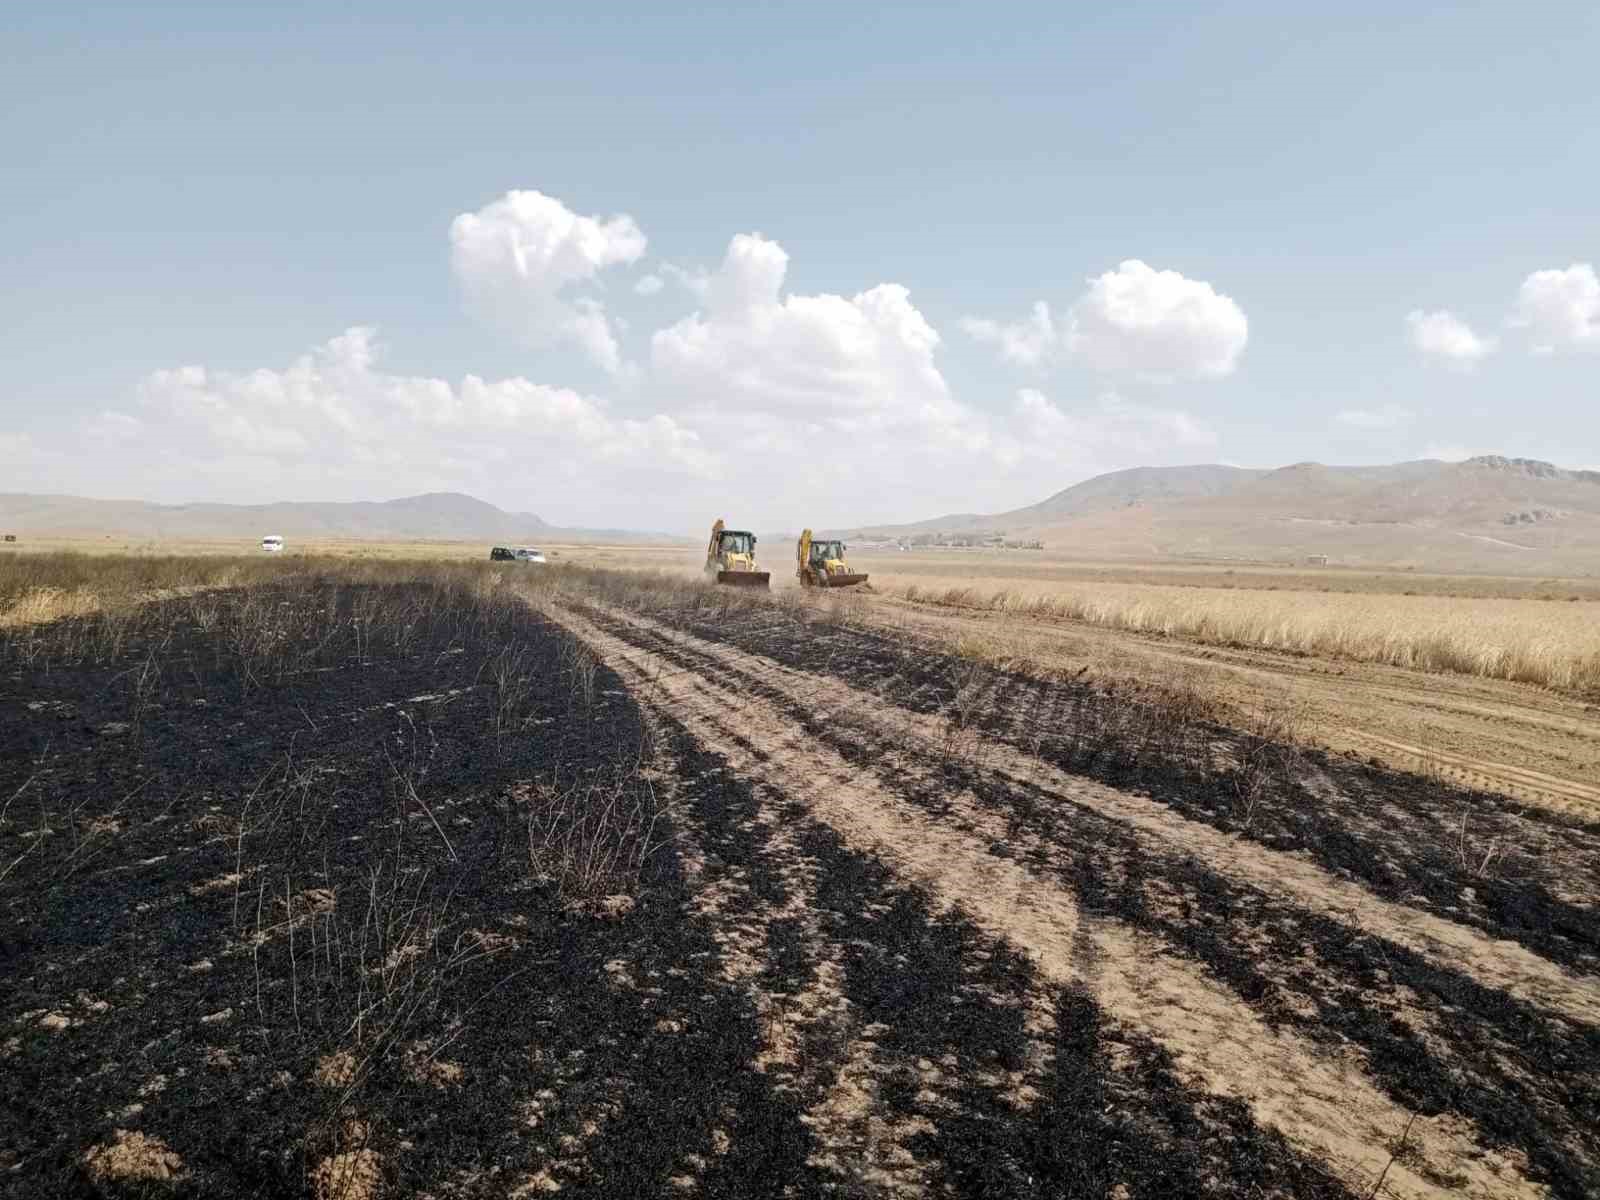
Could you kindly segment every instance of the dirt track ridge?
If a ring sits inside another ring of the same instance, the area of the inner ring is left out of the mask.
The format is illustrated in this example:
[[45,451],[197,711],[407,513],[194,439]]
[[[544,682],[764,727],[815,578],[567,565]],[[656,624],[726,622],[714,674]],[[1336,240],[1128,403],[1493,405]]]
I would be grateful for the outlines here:
[[[1527,1177],[1519,1156],[1486,1148],[1467,1122],[1450,1115],[1415,1120],[1407,1161],[1390,1163],[1390,1148],[1413,1114],[1373,1082],[1358,1053],[1315,1045],[1299,1034],[1273,1027],[1201,967],[1160,952],[1150,938],[1115,922],[1086,918],[1071,894],[1013,859],[990,852],[994,845],[1020,840],[1010,823],[972,803],[956,800],[952,820],[935,820],[878,779],[801,731],[783,711],[761,697],[741,692],[741,677],[726,670],[709,679],[566,609],[551,614],[599,652],[642,702],[668,714],[698,740],[715,746],[741,776],[804,807],[853,847],[874,856],[943,904],[956,906],[984,928],[1026,951],[1044,974],[1059,985],[1089,987],[1115,1020],[1153,1037],[1173,1053],[1181,1069],[1215,1093],[1238,1097],[1249,1105],[1257,1120],[1326,1162],[1346,1184],[1363,1193],[1388,1165],[1385,1191],[1395,1196],[1537,1196],[1545,1190]],[[838,697],[870,709],[871,696]],[[1142,815],[1124,803],[1118,816]]]
[[[1296,854],[1285,854],[1189,819],[1156,801],[1066,773],[1038,758],[984,740],[972,730],[964,732],[966,753],[977,753],[985,770],[1001,778],[1037,787],[1053,799],[1103,813],[1165,848],[1194,856],[1216,870],[1361,931],[1372,933],[1500,988],[1531,997],[1561,1016],[1600,1027],[1600,986],[1572,975],[1524,947],[1407,905],[1390,902]],[[799,702],[818,706],[818,717],[862,718],[886,728],[907,752],[900,770],[916,772],[950,751],[950,722],[888,705],[871,692],[706,641],[632,613],[610,610],[610,615],[711,658],[726,672],[785,691]]]
[[873,596],[866,609],[877,626],[939,645],[962,635],[1021,640],[1035,658],[1080,666],[1086,663],[1130,677],[1158,679],[1175,671],[1194,674],[1253,707],[1271,701],[1303,704],[1310,728],[1336,749],[1371,754],[1586,819],[1600,815],[1600,709],[1594,703],[1531,685],[1357,662],[1319,659],[1277,650],[1193,645],[1152,635],[1105,629],[1070,621],[933,608],[889,596]]

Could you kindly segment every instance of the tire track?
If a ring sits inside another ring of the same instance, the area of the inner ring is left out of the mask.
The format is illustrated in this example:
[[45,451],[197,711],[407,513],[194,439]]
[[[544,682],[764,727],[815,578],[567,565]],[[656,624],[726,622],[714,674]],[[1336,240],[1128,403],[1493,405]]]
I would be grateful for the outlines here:
[[1436,771],[1476,788],[1495,788],[1517,797],[1540,800],[1546,806],[1581,817],[1592,818],[1600,809],[1600,788],[1560,778],[1526,768],[1492,762],[1439,750],[1431,750],[1349,727],[1343,732],[1353,741],[1370,746],[1390,755],[1415,764],[1423,771]]
[[[846,1185],[870,1182],[891,1196],[919,1196],[928,1188],[930,1167],[904,1145],[908,1131],[873,1116],[879,1084],[871,1064],[872,1033],[851,1010],[843,984],[840,946],[824,924],[817,902],[821,864],[758,791],[747,807],[729,808],[680,803],[675,808],[684,837],[679,849],[692,914],[703,920],[719,952],[721,978],[745,993],[760,1024],[760,1044],[751,1066],[803,1106],[798,1122],[810,1129],[818,1144],[806,1165]],[[652,773],[662,786],[678,792],[676,779],[720,768],[687,761],[695,756],[689,736],[669,714],[646,711],[646,721],[654,728],[658,762]],[[676,1191],[689,1196],[701,1191],[711,1163],[704,1154],[692,1154],[669,1181]],[[826,1049],[843,1043],[841,1055]]]
[[[1591,704],[1531,685],[1446,673],[1433,673],[1364,662],[1300,657],[1288,652],[1194,645],[1181,649],[1154,636],[1048,619],[1003,618],[967,610],[945,610],[881,595],[869,599],[875,625],[903,637],[912,634],[926,645],[945,647],[963,629],[992,635],[998,628],[1025,631],[1037,642],[1058,643],[1069,636],[1076,644],[1066,651],[1049,644],[1038,646],[1041,656],[1082,664],[1085,658],[1109,659],[1123,672],[1158,679],[1168,665],[1205,674],[1224,691],[1253,695],[1255,703],[1283,692],[1312,705],[1318,734],[1339,748],[1369,754],[1394,730],[1410,743],[1438,740],[1451,748],[1447,753],[1470,764],[1470,772],[1457,778],[1572,816],[1592,821],[1600,811],[1600,788],[1592,780],[1600,727]],[[1528,746],[1559,747],[1572,772],[1585,772],[1587,779],[1550,775],[1536,768],[1547,765]],[[1416,755],[1390,747],[1389,754],[1401,761],[1425,765],[1445,759],[1434,749]],[[1460,752],[1475,746],[1493,747],[1498,759]]]
[[1280,1130],[1292,1143],[1326,1160],[1348,1186],[1365,1191],[1388,1165],[1387,1189],[1397,1196],[1536,1196],[1546,1194],[1511,1156],[1484,1151],[1457,1119],[1419,1119],[1411,1136],[1417,1157],[1391,1163],[1387,1148],[1413,1115],[1369,1081],[1359,1061],[1274,1029],[1205,972],[1155,953],[1153,941],[1125,928],[1084,921],[1073,898],[1009,859],[994,857],[986,846],[1014,836],[1004,821],[978,810],[962,814],[972,828],[967,833],[930,818],[829,748],[818,744],[764,700],[736,695],[639,647],[629,644],[572,612],[554,614],[593,646],[624,678],[642,701],[670,713],[698,740],[721,747],[741,775],[797,800],[854,848],[879,858],[943,903],[957,906],[987,931],[1025,949],[1043,975],[1061,985],[1085,986],[1085,966],[1092,961],[1095,993],[1116,1019],[1154,1038],[1171,1052],[1180,1070],[1213,1091],[1245,1102],[1261,1124]]
[[[979,838],[991,854],[1014,855],[1069,888],[1088,908],[1157,938],[1164,951],[1198,961],[1271,1023],[1295,1026],[1310,1040],[1359,1045],[1388,1095],[1427,1114],[1452,1112],[1476,1122],[1486,1140],[1515,1156],[1526,1151],[1564,1195],[1589,1196],[1599,1180],[1592,1121],[1600,1120],[1590,1080],[1600,1032],[1592,1023],[1569,1023],[1513,996],[1360,929],[1360,912],[1325,915],[1209,872],[1179,848],[1163,851],[1159,843],[1139,845],[1113,817],[1070,820],[1071,799],[1001,784],[996,762],[1010,762],[1011,747],[985,747],[966,730],[961,741],[923,744],[897,724],[890,738],[862,716],[878,713],[881,701],[857,693],[832,706],[809,672],[790,672],[804,693],[784,693],[757,677],[778,665],[756,654],[738,660],[694,655],[686,642],[623,622],[615,628],[688,670],[740,684],[775,705],[793,726],[805,729],[941,821],[979,837],[968,813],[976,805],[1000,812],[1008,822],[1005,839]],[[1244,845],[1286,861],[1300,861],[1248,842]]]
[[[1396,774],[1310,752],[1304,769],[1260,797],[1262,804],[1241,799],[1239,755],[1250,753],[1251,736],[1178,713],[1165,701],[1147,705],[1135,694],[1114,694],[1090,682],[1062,680],[1034,685],[1054,719],[1036,709],[1023,736],[1014,731],[1015,713],[975,711],[970,724],[984,736],[1119,791],[1139,791],[1184,817],[1232,836],[1240,835],[1272,849],[1302,852],[1331,874],[1357,882],[1375,895],[1517,943],[1573,972],[1600,975],[1600,896],[1593,885],[1600,867],[1600,827],[1489,794],[1464,796],[1444,783]],[[872,689],[887,705],[944,720],[953,710],[960,675],[973,665],[958,656],[918,653],[914,647],[866,630],[851,630],[857,656],[839,665],[833,653],[818,653],[803,623],[774,638],[773,627],[754,629],[752,613],[732,614],[721,622],[674,611],[661,619],[700,638],[780,663],[807,676],[826,675],[856,686],[860,679],[899,675],[901,683],[892,694]],[[1499,854],[1493,872],[1482,869],[1489,848]],[[1471,838],[1461,828],[1462,815],[1470,817]],[[830,643],[848,635],[835,630]]]
[[[1046,797],[1081,807],[1119,821],[1148,841],[1152,849],[1178,850],[1229,876],[1286,901],[1329,916],[1359,932],[1373,934],[1501,990],[1528,997],[1563,1017],[1600,1028],[1600,986],[1574,976],[1528,949],[1414,907],[1383,900],[1356,883],[1341,879],[1301,856],[1279,852],[1188,819],[1163,804],[1065,772],[1037,758],[972,735],[984,769],[1005,780],[1039,789]],[[927,762],[950,748],[950,723],[918,713],[888,708],[877,696],[828,677],[793,670],[773,661],[700,639],[631,613],[613,610],[608,614],[714,662],[719,670],[774,688],[801,705],[818,706],[817,720],[833,718],[876,724]]]

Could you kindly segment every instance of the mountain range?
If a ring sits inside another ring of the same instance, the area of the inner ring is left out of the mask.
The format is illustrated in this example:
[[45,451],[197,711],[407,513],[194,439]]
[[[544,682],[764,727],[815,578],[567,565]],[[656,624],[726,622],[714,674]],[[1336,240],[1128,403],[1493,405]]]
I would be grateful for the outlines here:
[[[1275,469],[1252,469],[1218,464],[1136,468],[1095,476],[1023,508],[995,514],[957,513],[908,524],[868,526],[828,532],[857,540],[934,541],[990,537],[1043,541],[1046,550],[1078,557],[1193,558],[1290,562],[1323,555],[1336,564],[1521,574],[1600,575],[1600,471],[1566,469],[1532,459],[1485,456],[1454,463],[1431,459],[1357,468],[1306,462]],[[479,540],[516,544],[558,541],[689,544],[692,540],[661,533],[555,527],[534,514],[508,512],[462,493],[432,493],[382,502],[164,505],[52,495],[0,493],[0,532],[21,536],[84,535],[161,540],[258,538],[271,532],[290,539]]]
[[841,532],[847,537],[909,539],[1003,533],[1006,538],[1042,540],[1048,550],[1089,554],[1291,560],[1322,554],[1341,564],[1465,570],[1591,574],[1600,572],[1600,471],[1565,469],[1533,459],[1484,456],[1460,462],[1421,460],[1381,466],[1349,467],[1306,462],[1276,469],[1251,469],[1215,464],[1116,471],[1075,484],[1036,504],[997,514],[953,514],[905,525],[871,526]]
[[290,538],[401,540],[444,540],[661,542],[681,540],[670,535],[620,530],[560,528],[531,513],[512,513],[462,493],[432,493],[379,502],[281,502],[261,505],[197,504],[171,505],[22,493],[0,493],[0,528],[16,535],[106,535],[153,539],[255,539],[270,533]]

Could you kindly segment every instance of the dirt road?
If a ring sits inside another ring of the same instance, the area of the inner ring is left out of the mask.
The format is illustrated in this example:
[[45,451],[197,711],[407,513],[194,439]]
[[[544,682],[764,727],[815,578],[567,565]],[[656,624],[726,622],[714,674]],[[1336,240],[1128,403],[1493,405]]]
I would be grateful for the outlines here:
[[[810,1097],[807,1122],[829,1149],[820,1162],[847,1183],[918,1195],[936,1163],[947,1179],[973,1090],[1030,1140],[1041,1097],[1079,1070],[1115,1119],[1141,1127],[1146,1153],[1116,1167],[1118,1179],[1137,1178],[1169,1153],[1185,1170],[1238,1172],[1238,1159],[1220,1143],[1248,1144],[1267,1192],[1307,1192],[1324,1173],[1354,1193],[1405,1196],[1581,1195],[1598,1181],[1588,1064],[1600,1057],[1600,994],[1593,973],[1555,962],[1532,937],[1511,938],[1489,918],[1421,905],[1321,860],[1224,835],[1201,814],[1070,774],[1027,746],[1026,729],[991,730],[911,701],[923,686],[911,678],[854,679],[842,646],[816,670],[768,656],[737,635],[710,638],[617,609],[571,606],[551,611],[615,670],[683,754],[709,757],[748,790],[749,808],[733,838],[761,833],[781,888],[712,866],[700,880],[708,912],[739,896],[737,974],[769,1021],[764,1063]],[[956,917],[981,933],[984,962],[1022,954],[1029,973],[969,982],[972,1003],[1012,1008],[1020,1039],[1003,1062],[990,1063],[954,1029],[908,1063],[905,1030],[844,999],[838,983],[862,952],[851,922],[880,922],[910,904],[933,926]],[[885,872],[899,891],[882,912],[841,913],[829,885],[845,871]],[[1026,719],[1040,704],[1005,704],[1005,679],[985,679],[972,705]],[[811,965],[782,988],[770,983],[777,933]],[[804,1052],[822,1028],[851,1051],[819,1063]],[[706,839],[699,862],[723,861],[716,839]],[[1065,1061],[1064,1042],[1084,1046],[1085,1062]]]
[[864,614],[883,627],[945,647],[966,637],[1052,668],[1163,683],[1184,675],[1248,709],[1288,705],[1302,714],[1307,731],[1326,746],[1446,778],[1463,786],[1493,791],[1592,818],[1600,817],[1600,705],[1535,687],[1460,675],[1440,674],[1263,650],[1209,647],[1064,621],[930,607],[883,596],[863,597]]

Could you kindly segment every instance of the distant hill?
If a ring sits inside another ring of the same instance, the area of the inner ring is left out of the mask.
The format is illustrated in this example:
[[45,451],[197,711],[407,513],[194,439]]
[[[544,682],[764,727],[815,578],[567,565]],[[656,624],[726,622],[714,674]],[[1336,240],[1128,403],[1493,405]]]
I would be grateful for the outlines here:
[[907,524],[870,526],[847,531],[850,536],[896,536],[919,533],[1033,529],[1056,520],[1129,507],[1137,504],[1224,494],[1243,483],[1271,472],[1216,464],[1159,468],[1139,467],[1099,475],[1069,487],[1036,504],[997,514],[955,514]]
[[282,502],[260,505],[197,504],[161,505],[137,501],[111,501],[61,495],[0,493],[0,532],[22,535],[102,535],[169,540],[235,538],[254,540],[269,533],[291,538],[344,538],[382,540],[627,541],[681,541],[675,536],[631,531],[555,527],[531,513],[511,513],[462,493],[432,493],[379,502]]
[[1272,470],[1249,470],[1216,465],[1131,469],[1091,478],[1026,508],[985,516],[963,514],[900,526],[878,526],[849,531],[846,536],[911,538],[1003,532],[1007,538],[1041,539],[1049,550],[1118,556],[1177,556],[1284,561],[1325,554],[1336,564],[1526,573],[1600,574],[1600,471],[1568,470],[1538,460],[1485,456],[1458,463],[1424,460],[1369,467],[1331,466],[1307,462]]
[[1063,490],[1035,505],[1003,515],[1008,520],[1042,521],[1047,518],[1062,518],[1129,507],[1133,505],[1224,494],[1268,472],[1211,464],[1168,468],[1138,467],[1097,476]]

